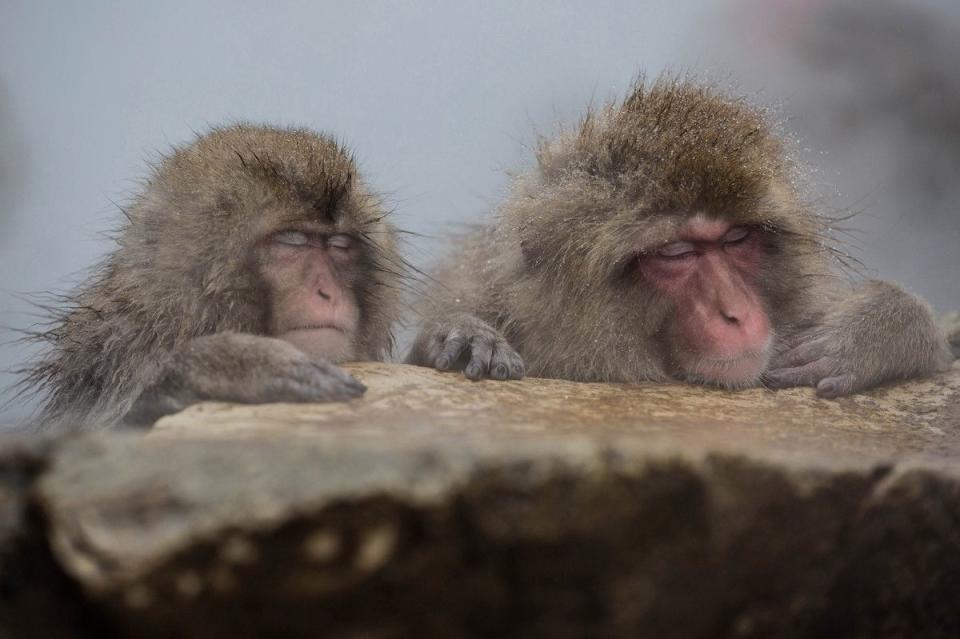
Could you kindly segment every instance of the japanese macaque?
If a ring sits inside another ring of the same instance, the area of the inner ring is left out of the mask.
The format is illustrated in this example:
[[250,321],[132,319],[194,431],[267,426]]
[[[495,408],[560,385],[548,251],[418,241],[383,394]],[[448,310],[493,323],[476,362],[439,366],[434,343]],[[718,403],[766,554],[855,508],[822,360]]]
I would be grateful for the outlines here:
[[797,184],[799,173],[763,112],[710,87],[668,77],[649,85],[640,80],[624,101],[587,114],[577,127],[539,145],[536,168],[518,178],[495,223],[461,240],[447,265],[438,270],[423,324],[407,361],[439,369],[461,369],[469,378],[517,379],[524,374],[582,381],[625,382],[679,380],[728,388],[814,386],[818,395],[833,399],[887,382],[942,370],[953,360],[945,338],[924,302],[886,281],[855,282],[845,274],[843,249],[834,243],[830,220],[818,214],[805,202]]
[[50,326],[34,338],[47,343],[47,352],[27,371],[24,386],[48,395],[34,422],[44,428],[63,428],[150,424],[159,417],[205,399],[243,403],[344,401],[362,395],[366,388],[334,364],[345,360],[380,360],[393,348],[392,326],[399,313],[398,289],[404,270],[382,202],[361,182],[350,155],[331,138],[305,130],[240,124],[215,129],[160,161],[127,211],[127,222],[117,235],[117,249],[95,270],[88,282],[54,309]]

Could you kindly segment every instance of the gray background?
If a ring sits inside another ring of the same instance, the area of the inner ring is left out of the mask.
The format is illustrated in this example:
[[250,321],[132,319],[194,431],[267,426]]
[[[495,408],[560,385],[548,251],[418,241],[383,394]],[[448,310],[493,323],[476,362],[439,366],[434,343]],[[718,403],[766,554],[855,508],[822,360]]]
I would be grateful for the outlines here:
[[[864,210],[851,224],[870,274],[900,281],[944,310],[960,307],[960,225],[956,123],[960,116],[956,50],[958,9],[952,0],[841,3],[846,8],[900,29],[904,13],[921,16],[920,36],[896,49],[897,38],[868,28],[857,42],[846,27],[834,33],[810,15],[822,15],[826,3],[741,1],[445,2],[57,2],[1,0],[0,7],[0,325],[25,328],[34,320],[22,293],[69,289],[110,246],[99,234],[117,225],[120,215],[112,202],[122,203],[145,174],[145,161],[217,123],[240,119],[302,125],[337,134],[354,148],[368,180],[392,200],[400,227],[437,237],[487,213],[504,193],[508,171],[528,166],[536,132],[549,133],[557,123],[572,123],[586,104],[621,96],[637,72],[689,71],[749,94],[780,111],[805,161],[821,168],[811,177],[826,206]],[[901,86],[929,67],[936,70],[928,84],[948,90],[927,100],[931,108],[914,114],[915,90]],[[441,241],[424,237],[407,246],[411,261],[424,267],[442,251]],[[30,354],[22,346],[0,345],[0,367],[10,368]],[[802,45],[812,31],[838,46],[814,45],[828,60],[810,60]],[[883,96],[891,105],[875,118],[881,99],[870,89],[887,81],[894,86]],[[30,407],[19,405],[0,410],[0,422],[14,420]],[[859,60],[850,57],[865,42],[883,49]],[[941,136],[931,109],[953,130]],[[935,188],[926,183],[931,172],[938,175]],[[935,130],[919,136],[911,126]],[[3,372],[0,387],[15,379]]]

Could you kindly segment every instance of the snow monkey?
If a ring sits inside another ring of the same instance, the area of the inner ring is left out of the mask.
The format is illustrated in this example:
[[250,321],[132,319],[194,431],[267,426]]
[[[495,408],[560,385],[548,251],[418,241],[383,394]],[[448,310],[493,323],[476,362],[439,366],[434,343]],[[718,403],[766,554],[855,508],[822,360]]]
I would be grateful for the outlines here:
[[305,130],[241,124],[214,129],[160,161],[126,212],[127,220],[117,235],[117,247],[83,285],[54,308],[51,324],[33,338],[47,343],[46,353],[27,369],[23,387],[47,393],[35,421],[39,426],[66,428],[152,423],[159,417],[205,399],[249,403],[347,400],[364,394],[365,387],[335,365],[339,361],[382,358],[393,348],[392,326],[399,310],[398,290],[404,270],[382,202],[364,185],[349,154],[334,139]]
[[442,369],[462,369],[468,378],[517,379],[524,374],[581,381],[626,382],[673,379],[728,388],[813,386],[820,397],[836,398],[886,382],[944,370],[953,357],[926,304],[889,281],[856,281],[845,267],[843,249],[832,240],[831,221],[813,210],[798,187],[799,173],[765,112],[711,87],[672,77],[650,83],[638,81],[624,101],[587,113],[577,127],[539,145],[535,169],[518,177],[495,222],[458,242],[448,265],[439,269],[421,330],[407,362]]

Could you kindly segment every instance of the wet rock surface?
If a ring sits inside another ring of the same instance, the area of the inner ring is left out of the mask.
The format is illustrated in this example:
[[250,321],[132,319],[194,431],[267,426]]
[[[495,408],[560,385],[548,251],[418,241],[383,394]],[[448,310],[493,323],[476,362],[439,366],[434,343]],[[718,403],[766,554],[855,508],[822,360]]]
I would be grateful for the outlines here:
[[346,404],[248,406],[207,404],[161,420],[149,434],[106,434],[68,438],[33,451],[36,464],[20,472],[9,454],[0,460],[16,502],[8,539],[32,540],[31,553],[50,570],[34,581],[51,584],[45,609],[63,610],[54,629],[11,625],[19,608],[0,618],[0,636],[34,636],[205,637],[283,636],[390,637],[422,636],[685,637],[959,636],[960,620],[960,363],[944,375],[837,401],[817,400],[811,390],[724,392],[682,385],[589,385],[550,380],[472,383],[457,375],[398,365],[363,365],[350,367],[369,388],[366,398]]

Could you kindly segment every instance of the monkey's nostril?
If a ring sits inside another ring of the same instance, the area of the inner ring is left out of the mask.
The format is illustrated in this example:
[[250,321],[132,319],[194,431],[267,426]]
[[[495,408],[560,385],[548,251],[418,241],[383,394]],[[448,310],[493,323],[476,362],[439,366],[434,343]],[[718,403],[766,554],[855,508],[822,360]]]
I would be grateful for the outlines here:
[[317,291],[318,295],[324,299],[329,301],[331,298],[329,294],[325,293],[322,289],[318,289]]

